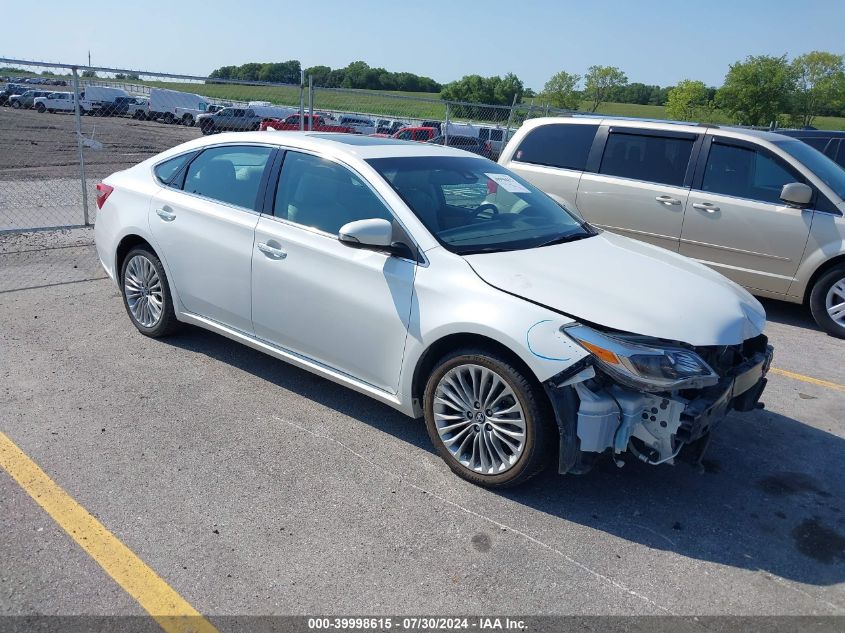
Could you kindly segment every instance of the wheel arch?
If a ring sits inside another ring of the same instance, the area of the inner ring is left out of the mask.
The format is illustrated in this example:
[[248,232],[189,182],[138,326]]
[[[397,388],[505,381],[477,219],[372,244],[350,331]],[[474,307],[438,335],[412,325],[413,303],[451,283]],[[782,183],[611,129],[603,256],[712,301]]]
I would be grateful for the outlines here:
[[476,333],[464,332],[448,334],[438,339],[428,346],[420,356],[415,366],[412,381],[412,401],[422,407],[422,399],[428,377],[438,361],[451,351],[462,348],[470,347],[497,353],[516,367],[538,388],[538,396],[551,404],[535,373],[519,355],[506,345],[488,336]]
[[137,234],[131,233],[124,236],[120,241],[117,246],[115,254],[115,275],[119,283],[119,279],[123,264],[128,253],[136,246],[143,246],[147,247],[161,260],[160,256],[153,245],[147,239]]
[[832,268],[841,264],[845,264],[845,253],[842,253],[827,260],[817,267],[806,284],[803,295],[803,302],[806,306],[809,302],[810,296],[817,281]]

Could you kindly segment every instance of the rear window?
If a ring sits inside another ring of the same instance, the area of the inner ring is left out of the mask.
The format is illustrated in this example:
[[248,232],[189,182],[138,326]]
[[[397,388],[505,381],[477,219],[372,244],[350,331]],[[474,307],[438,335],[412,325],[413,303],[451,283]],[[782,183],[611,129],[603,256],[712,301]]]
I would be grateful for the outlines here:
[[525,163],[578,170],[583,170],[599,125],[556,124],[539,126],[527,134],[514,155],[514,160]]
[[616,132],[610,132],[598,173],[674,186],[682,186],[687,169],[694,142],[693,138],[666,137]]
[[156,177],[163,185],[170,185],[179,171],[197,152],[191,152],[189,153],[180,155],[171,159],[165,161],[155,166],[154,171]]

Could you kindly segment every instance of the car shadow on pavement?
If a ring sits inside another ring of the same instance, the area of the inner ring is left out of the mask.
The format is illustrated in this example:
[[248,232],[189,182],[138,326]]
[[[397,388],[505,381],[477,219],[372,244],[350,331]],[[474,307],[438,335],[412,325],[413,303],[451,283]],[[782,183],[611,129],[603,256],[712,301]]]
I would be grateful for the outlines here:
[[[764,410],[745,414],[732,413],[715,431],[701,468],[681,462],[674,466],[651,466],[629,459],[622,469],[606,462],[583,477],[560,477],[549,470],[520,489],[503,493],[507,498],[541,511],[658,550],[670,551],[691,558],[773,575],[811,585],[829,586],[845,581],[845,479],[841,463],[845,439],[774,412]],[[616,555],[624,555],[624,547]]]
[[[585,476],[559,476],[553,466],[523,486],[497,493],[503,498],[568,522],[573,522],[649,548],[669,551],[694,559],[760,572],[812,585],[829,586],[845,581],[845,478],[842,467],[845,443],[842,438],[772,411],[762,410],[744,414],[733,413],[716,431],[701,468],[678,462],[677,466],[650,466],[629,458],[622,469],[607,461]],[[393,436],[416,447],[434,453],[423,424],[416,423],[384,404],[218,335],[190,327],[180,335],[163,340],[172,345],[221,361]],[[565,541],[566,524],[560,523],[560,539]],[[626,549],[621,545],[615,556],[623,557]]]
[[159,339],[163,342],[179,348],[202,354],[242,370],[285,390],[290,391],[354,419],[368,424],[394,436],[416,447],[435,453],[422,423],[416,424],[411,419],[392,408],[371,398],[280,360],[214,333],[194,327],[185,327],[178,335]]
[[767,320],[773,322],[813,330],[822,331],[814,320],[808,306],[804,305],[769,299],[759,298],[766,312]]

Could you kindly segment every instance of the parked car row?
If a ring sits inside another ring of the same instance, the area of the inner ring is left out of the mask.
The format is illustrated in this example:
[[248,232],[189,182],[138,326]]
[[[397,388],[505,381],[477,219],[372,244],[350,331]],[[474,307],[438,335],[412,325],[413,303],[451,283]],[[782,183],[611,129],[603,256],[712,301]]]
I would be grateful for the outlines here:
[[18,77],[7,76],[5,77],[0,77],[0,82],[8,82],[22,84],[39,85],[68,86],[68,81],[60,78],[42,77],[32,76],[28,77],[16,76]]

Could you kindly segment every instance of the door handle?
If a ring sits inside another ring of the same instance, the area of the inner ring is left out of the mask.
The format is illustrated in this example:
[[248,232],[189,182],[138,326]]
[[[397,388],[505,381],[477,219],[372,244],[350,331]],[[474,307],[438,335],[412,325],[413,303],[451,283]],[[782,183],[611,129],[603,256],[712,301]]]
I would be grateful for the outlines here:
[[277,259],[282,259],[286,258],[287,254],[283,249],[274,247],[265,242],[257,242],[257,248],[263,253],[269,257]]
[[165,209],[160,208],[156,210],[157,215],[162,219],[169,222],[175,220],[176,214]]
[[712,203],[706,202],[700,203],[693,203],[693,208],[704,211],[708,213],[715,213],[720,210],[718,206]]
[[655,198],[656,201],[668,206],[675,205],[679,205],[682,203],[679,199],[666,195],[662,195]]

